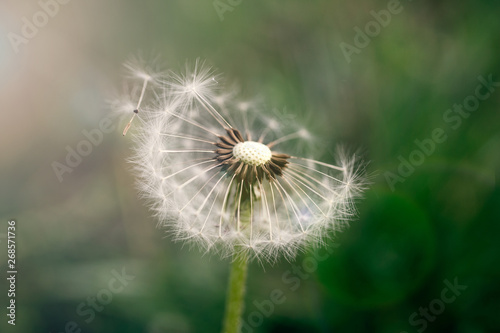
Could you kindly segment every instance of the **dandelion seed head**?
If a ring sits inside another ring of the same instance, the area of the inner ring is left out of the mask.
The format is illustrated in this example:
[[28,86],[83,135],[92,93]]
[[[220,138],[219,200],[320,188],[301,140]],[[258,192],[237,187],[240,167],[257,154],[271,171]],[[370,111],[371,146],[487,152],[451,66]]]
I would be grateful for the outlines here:
[[163,85],[142,85],[153,91],[130,94],[130,107],[142,98],[141,111],[137,115],[134,154],[131,158],[141,194],[147,200],[160,225],[170,232],[174,239],[223,256],[233,255],[236,251],[245,252],[261,262],[272,262],[281,257],[291,260],[308,245],[321,245],[332,231],[342,230],[355,215],[354,200],[361,195],[366,185],[356,158],[340,150],[336,165],[296,155],[298,147],[311,140],[312,134],[300,125],[292,126],[287,118],[286,127],[281,119],[274,119],[250,102],[238,101],[233,90],[223,91],[218,75],[200,60],[183,73],[153,74],[148,71],[136,72],[135,76],[149,81],[145,73]]

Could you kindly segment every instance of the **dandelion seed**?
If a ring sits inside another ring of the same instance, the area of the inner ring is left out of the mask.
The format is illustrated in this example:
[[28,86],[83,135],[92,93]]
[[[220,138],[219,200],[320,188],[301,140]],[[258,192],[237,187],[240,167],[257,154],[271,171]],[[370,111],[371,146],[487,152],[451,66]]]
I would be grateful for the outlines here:
[[[291,259],[308,244],[319,244],[333,231],[342,229],[355,213],[353,202],[366,187],[355,157],[349,158],[340,150],[337,166],[298,155],[294,147],[311,139],[311,133],[297,125],[282,124],[280,119],[271,119],[264,111],[255,109],[251,103],[235,101],[232,92],[216,93],[221,86],[213,70],[197,60],[193,70],[188,68],[184,74],[146,75],[142,72],[138,75],[143,81],[134,114],[124,131],[124,136],[135,116],[141,118],[140,129],[135,137],[134,169],[138,175],[140,191],[149,201],[161,224],[169,229],[177,240],[186,241],[208,251],[217,251],[223,256],[245,253],[258,260],[272,262],[281,256]],[[153,78],[163,83],[163,87],[153,86],[152,100],[145,100],[145,91]]]
[[[155,84],[162,75],[163,73],[158,70],[158,58],[151,60],[152,66],[147,64],[141,57],[131,57],[124,65],[127,71],[127,76],[133,79],[140,79],[142,82],[137,103],[134,109],[130,109],[131,98],[127,98],[126,103],[118,103],[115,106],[119,111],[134,112],[130,120],[125,127],[122,134],[125,136],[130,128],[133,121],[139,112],[143,100],[149,83]],[[134,86],[133,90],[135,91],[138,87]],[[133,91],[130,95],[136,95]]]

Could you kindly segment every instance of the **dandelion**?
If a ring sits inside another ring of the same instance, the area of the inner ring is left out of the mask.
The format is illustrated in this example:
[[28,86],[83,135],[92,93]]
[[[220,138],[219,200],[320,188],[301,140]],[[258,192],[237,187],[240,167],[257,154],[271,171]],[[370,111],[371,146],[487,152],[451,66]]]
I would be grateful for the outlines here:
[[[144,75],[144,71],[135,70],[140,92],[137,105],[127,112],[134,112],[132,119],[138,116],[141,124],[135,136],[134,172],[138,175],[140,192],[147,198],[161,226],[166,226],[176,240],[185,241],[206,251],[213,251],[225,256],[234,256],[227,304],[241,304],[226,310],[226,332],[238,326],[246,273],[247,261],[254,259],[264,262],[274,262],[279,256],[291,260],[308,245],[321,245],[325,237],[343,228],[355,213],[353,200],[361,194],[364,184],[356,159],[339,151],[337,165],[317,161],[309,156],[299,156],[296,148],[311,140],[312,134],[299,126],[274,119],[250,102],[238,102],[231,92],[222,91],[219,76],[209,67],[198,61],[191,70],[188,66],[184,74]],[[144,101],[147,86],[150,81],[157,82],[146,105]]]

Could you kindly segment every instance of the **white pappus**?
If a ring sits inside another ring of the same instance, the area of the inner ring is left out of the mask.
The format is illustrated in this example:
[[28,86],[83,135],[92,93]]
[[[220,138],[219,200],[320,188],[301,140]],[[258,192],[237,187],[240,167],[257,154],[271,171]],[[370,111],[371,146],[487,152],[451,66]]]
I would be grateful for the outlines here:
[[[231,90],[223,92],[219,76],[209,67],[198,61],[182,74],[154,72],[129,63],[125,65],[135,77],[137,86],[125,99],[124,105],[117,104],[117,109],[139,120],[134,135],[135,146],[132,160],[141,193],[147,199],[161,226],[165,226],[176,240],[186,241],[208,251],[215,251],[226,257],[242,251],[261,261],[273,262],[282,255],[289,261],[307,245],[319,245],[334,231],[342,229],[355,213],[353,202],[365,188],[365,179],[354,156],[348,156],[339,149],[336,165],[315,160],[307,156],[298,156],[296,148],[301,141],[309,140],[310,133],[298,126],[280,124],[280,119],[271,119],[267,112],[249,102],[238,102]],[[130,128],[130,121],[123,134]]]

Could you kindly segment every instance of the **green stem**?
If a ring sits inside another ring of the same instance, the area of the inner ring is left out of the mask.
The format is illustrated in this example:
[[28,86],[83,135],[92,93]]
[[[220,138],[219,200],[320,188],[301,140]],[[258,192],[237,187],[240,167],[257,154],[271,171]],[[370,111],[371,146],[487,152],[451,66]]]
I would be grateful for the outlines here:
[[244,304],[245,289],[248,267],[248,254],[244,251],[238,252],[237,250],[233,256],[233,261],[231,265],[231,270],[229,280],[228,292],[226,299],[226,305],[223,328],[223,333],[239,333],[241,325],[241,320]]
[[[239,333],[241,328],[241,318],[243,313],[247,274],[249,261],[248,252],[240,246],[235,246],[232,261],[226,300],[223,327],[223,333]],[[251,193],[247,188],[238,186],[242,192],[236,191],[237,196],[239,192],[240,212],[238,219],[242,226],[247,226],[252,224],[252,200],[248,199]]]

